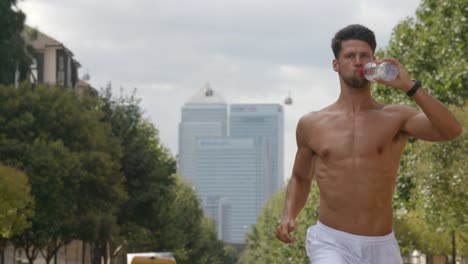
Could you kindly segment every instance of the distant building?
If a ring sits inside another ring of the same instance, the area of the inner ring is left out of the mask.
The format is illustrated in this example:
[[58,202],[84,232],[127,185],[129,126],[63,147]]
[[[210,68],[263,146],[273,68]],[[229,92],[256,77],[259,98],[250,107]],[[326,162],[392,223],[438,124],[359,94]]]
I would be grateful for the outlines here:
[[284,136],[284,114],[282,106],[278,104],[232,104],[230,107],[230,121],[229,125],[230,129],[229,133],[230,137],[237,138],[237,137],[246,138],[254,138],[262,141],[265,146],[265,150],[264,154],[268,161],[268,174],[263,181],[263,187],[262,191],[265,201],[269,199],[271,195],[278,191],[283,184]]
[[26,26],[22,34],[27,44],[31,45],[35,49],[36,53],[33,59],[33,63],[31,67],[31,72],[30,81],[34,83],[45,83],[67,87],[74,88],[79,80],[78,73],[78,68],[81,67],[80,63],[73,58],[73,53],[60,42],[44,33],[30,27]]
[[33,48],[34,52],[32,60],[33,62],[30,67],[29,80],[32,83],[44,83],[74,89],[79,96],[86,94],[94,97],[98,95],[98,91],[89,84],[89,74],[86,74],[80,79],[78,75],[78,70],[81,66],[79,62],[75,60],[73,52],[67,48],[64,44],[42,32],[25,25],[22,35],[27,45],[31,46]]
[[241,244],[245,242],[245,234],[250,231],[251,225],[255,223],[264,202],[263,190],[267,170],[268,162],[265,157],[266,147],[261,140],[257,140],[253,138],[201,138],[197,140],[195,177],[193,181],[197,194],[201,197],[204,210],[207,215],[216,221],[218,232],[218,238],[230,243]]
[[229,243],[240,244],[245,243],[245,236],[255,222],[264,204],[282,185],[283,155],[283,113],[281,105],[271,104],[242,105],[240,104],[232,105],[228,114],[228,106],[218,94],[207,85],[195,94],[182,108],[182,118],[179,127],[179,173],[190,181],[194,186],[204,211],[215,222],[219,239]]
[[182,117],[179,126],[179,142],[178,169],[179,173],[189,179],[194,177],[197,138],[202,137],[227,137],[227,115],[228,107],[223,98],[212,90],[209,84],[207,84],[196,92],[182,108]]
[[225,195],[216,195],[216,193],[206,194],[205,195],[200,192],[200,190],[197,190],[198,195],[203,197],[201,200],[201,204],[203,208],[205,214],[214,221],[216,227],[217,237],[218,239],[226,241],[232,241],[231,228],[232,230],[232,209],[231,204],[228,199]]
[[96,97],[99,95],[98,91],[90,85],[89,80],[90,79],[89,74],[85,74],[76,84],[74,88],[78,96],[89,95],[87,96]]

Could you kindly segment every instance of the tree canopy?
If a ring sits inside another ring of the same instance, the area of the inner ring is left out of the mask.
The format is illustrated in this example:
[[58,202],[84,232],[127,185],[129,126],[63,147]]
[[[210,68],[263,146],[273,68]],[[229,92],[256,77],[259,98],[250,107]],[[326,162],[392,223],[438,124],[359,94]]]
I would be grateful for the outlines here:
[[13,168],[5,166],[0,164],[0,238],[9,238],[13,235],[21,232],[30,226],[30,218],[33,213],[34,200],[31,194],[31,188],[27,176],[23,173]]
[[[388,46],[377,53],[377,57],[393,57],[398,59],[407,69],[413,78],[421,80],[424,89],[446,104],[463,105],[468,95],[468,63],[467,58],[468,50],[468,25],[467,21],[468,5],[465,0],[422,0],[418,8],[415,17],[409,17],[394,27]],[[405,94],[385,87],[379,84],[374,91],[374,95],[381,100],[388,103],[410,103]]]
[[129,252],[142,251],[169,251],[174,253],[178,263],[234,263],[234,257],[229,254],[229,249],[224,250],[224,244],[216,238],[215,227],[203,214],[196,195],[189,184],[185,183],[180,176],[175,175],[176,169],[176,162],[166,147],[160,142],[157,128],[144,117],[135,92],[129,96],[113,96],[110,83],[103,91],[101,98],[101,108],[104,114],[104,120],[110,123],[114,134],[121,142],[123,153],[121,161],[122,167],[122,172],[125,177],[125,189],[128,194],[128,200],[121,206],[118,219],[119,233],[110,244],[117,247],[127,240],[127,247]]
[[276,239],[275,234],[276,229],[282,218],[285,194],[285,190],[276,194],[265,204],[256,224],[252,227],[252,231],[248,234],[246,248],[240,259],[239,263],[308,263],[308,259],[306,255],[305,246],[305,239],[307,228],[314,224],[318,218],[319,195],[318,186],[314,183],[309,194],[306,205],[297,218],[297,229],[291,234],[297,239],[293,245],[285,244]]
[[2,0],[0,3],[0,78],[0,84],[9,84],[14,83],[16,70],[18,70],[20,74],[20,79],[24,79],[29,69],[29,65],[31,64],[31,60],[28,54],[30,50],[26,45],[21,35],[24,27],[25,15],[23,12],[16,7],[17,0]]
[[[7,165],[22,169],[28,176],[35,202],[35,209],[31,227],[21,234],[17,235],[14,240],[17,245],[24,248],[32,262],[39,249],[47,248],[47,257],[51,257],[60,246],[74,238],[81,238],[86,240],[99,231],[93,230],[90,235],[79,228],[91,220],[101,221],[100,219],[114,218],[117,209],[126,196],[123,186],[123,177],[120,171],[120,163],[121,149],[117,139],[113,136],[109,125],[102,121],[102,113],[96,110],[96,100],[78,98],[73,92],[46,85],[40,85],[33,89],[28,85],[22,85],[18,90],[11,86],[0,86],[0,161]],[[100,226],[93,223],[85,227],[87,232]],[[58,246],[49,249],[50,244]]]

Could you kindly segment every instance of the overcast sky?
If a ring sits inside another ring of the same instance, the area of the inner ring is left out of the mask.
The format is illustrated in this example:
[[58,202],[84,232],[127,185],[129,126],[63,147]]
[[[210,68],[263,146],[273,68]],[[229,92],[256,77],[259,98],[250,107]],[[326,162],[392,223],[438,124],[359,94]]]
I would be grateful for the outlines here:
[[86,0],[26,0],[19,2],[19,6],[27,16],[26,23],[61,42],[74,53],[75,59],[81,63],[80,76],[87,72],[91,75],[91,84],[97,88],[103,87],[110,81],[116,92],[122,87],[127,94],[137,87],[137,95],[141,98],[146,117],[152,121],[159,130],[162,143],[168,147],[174,156],[178,151],[178,124],[184,102],[207,82],[224,97],[227,103],[282,103],[289,91],[294,101],[292,106],[285,106],[285,177],[289,177],[296,149],[295,140],[295,130],[298,119],[307,112],[318,110],[336,100],[339,92],[338,78],[331,66],[333,56],[330,46],[331,39],[336,31],[349,24],[360,23],[375,31],[378,48],[385,48],[395,26],[408,16],[414,16],[419,0],[332,0],[324,1],[302,0],[115,0],[106,1]]

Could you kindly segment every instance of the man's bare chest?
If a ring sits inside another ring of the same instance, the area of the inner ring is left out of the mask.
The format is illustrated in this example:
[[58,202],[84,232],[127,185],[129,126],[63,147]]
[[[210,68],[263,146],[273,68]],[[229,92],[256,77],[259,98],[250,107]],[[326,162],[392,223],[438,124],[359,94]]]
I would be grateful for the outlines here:
[[398,120],[387,115],[383,114],[362,114],[364,115],[348,116],[344,115],[328,116],[321,120],[312,133],[309,138],[309,143],[311,148],[317,155],[323,159],[331,158],[340,160],[350,157],[376,157],[387,154],[400,145],[405,143],[399,141],[401,124]]

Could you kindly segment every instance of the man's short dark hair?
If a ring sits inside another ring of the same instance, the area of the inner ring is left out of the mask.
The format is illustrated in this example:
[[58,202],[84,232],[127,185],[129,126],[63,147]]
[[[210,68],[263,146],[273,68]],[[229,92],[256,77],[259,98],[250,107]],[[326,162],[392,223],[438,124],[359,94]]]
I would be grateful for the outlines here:
[[331,45],[335,58],[338,58],[341,47],[342,41],[349,40],[359,40],[364,41],[368,43],[372,49],[373,53],[375,53],[376,45],[376,41],[375,37],[374,32],[366,27],[357,24],[353,24],[346,27],[337,32],[332,40],[332,44]]

